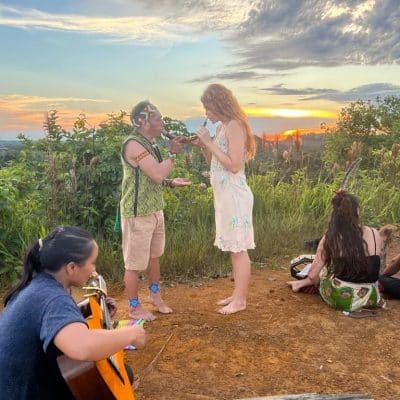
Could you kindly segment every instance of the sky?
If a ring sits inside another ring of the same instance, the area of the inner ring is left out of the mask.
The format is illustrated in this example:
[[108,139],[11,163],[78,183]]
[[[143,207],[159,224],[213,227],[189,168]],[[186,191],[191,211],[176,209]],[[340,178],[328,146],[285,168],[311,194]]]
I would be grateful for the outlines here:
[[319,127],[321,123],[333,123],[345,105],[354,100],[375,100],[377,96],[400,95],[400,4],[398,0],[106,0],[72,0],[66,1],[44,0],[0,0],[0,139],[11,139],[21,132],[30,137],[43,136],[43,122],[46,111],[57,108],[61,125],[68,130],[81,112],[86,115],[90,126],[95,127],[111,113],[123,110],[129,112],[137,102],[147,98],[159,107],[164,116],[184,120],[192,131],[205,115],[199,98],[209,83],[221,83],[232,90],[247,113],[255,133],[278,133],[286,129]]

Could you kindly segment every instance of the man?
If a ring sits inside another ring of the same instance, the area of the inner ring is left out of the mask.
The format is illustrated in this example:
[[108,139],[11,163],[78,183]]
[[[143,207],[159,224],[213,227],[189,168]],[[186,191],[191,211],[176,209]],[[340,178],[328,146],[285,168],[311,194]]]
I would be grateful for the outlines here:
[[384,248],[382,249],[381,262],[381,275],[379,279],[380,288],[384,293],[389,295],[394,298],[400,299],[400,277],[398,274],[400,271],[400,255],[398,255],[392,259],[390,263],[386,267],[386,249],[393,239],[399,237],[399,232],[398,228],[394,225],[389,224],[382,227],[379,231],[380,235],[384,242]]
[[386,267],[379,279],[380,287],[384,293],[389,295],[394,298],[400,299],[400,277],[397,275],[400,271],[400,255],[398,255],[392,259],[390,264]]
[[154,140],[160,136],[164,128],[162,117],[157,108],[148,101],[142,101],[135,106],[131,113],[131,119],[134,129],[131,135],[123,143],[121,153],[122,157],[123,173],[121,205],[122,245],[125,267],[124,281],[129,300],[129,316],[134,319],[154,320],[155,316],[141,305],[138,296],[139,273],[143,270],[147,272],[150,294],[150,301],[160,313],[171,313],[172,311],[162,299],[160,291],[160,270],[159,257],[163,254],[165,242],[163,186],[178,187],[192,184],[184,178],[165,179],[173,168],[176,154],[182,150],[183,144],[177,139],[171,140],[168,156],[164,161]]

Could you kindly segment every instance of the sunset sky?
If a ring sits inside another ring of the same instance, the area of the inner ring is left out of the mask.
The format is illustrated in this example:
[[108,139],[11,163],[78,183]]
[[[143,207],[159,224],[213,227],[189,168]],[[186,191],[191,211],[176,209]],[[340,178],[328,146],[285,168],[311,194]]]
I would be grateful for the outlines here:
[[400,95],[400,3],[396,0],[119,0],[78,0],[62,1],[0,0],[0,139],[10,139],[20,132],[32,137],[43,135],[42,124],[45,111],[54,108],[60,111],[60,123],[67,129],[82,111],[86,114],[91,125],[95,126],[111,112],[128,111],[140,100],[149,99],[158,106],[164,115],[187,121],[189,128],[194,128],[203,112],[199,98],[207,84],[219,82],[232,89],[247,112],[256,132],[274,132],[294,128],[319,126],[321,122],[333,122],[342,107],[356,99],[373,100],[378,96]]

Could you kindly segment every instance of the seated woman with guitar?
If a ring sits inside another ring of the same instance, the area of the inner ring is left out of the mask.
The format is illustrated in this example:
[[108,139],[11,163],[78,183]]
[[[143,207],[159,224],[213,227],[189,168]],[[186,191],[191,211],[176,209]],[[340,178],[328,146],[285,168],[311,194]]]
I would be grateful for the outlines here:
[[383,306],[384,302],[380,294],[377,283],[380,269],[380,254],[382,246],[382,240],[377,230],[360,224],[359,215],[359,203],[357,198],[343,190],[339,190],[331,201],[333,209],[327,231],[319,243],[316,254],[307,277],[301,280],[287,282],[293,291],[297,292],[311,285],[319,285],[319,291],[324,301],[333,307],[346,311],[355,311],[367,307],[378,307]]
[[115,330],[89,329],[83,316],[68,291],[72,287],[82,287],[95,271],[95,263],[99,247],[87,231],[76,227],[59,227],[43,239],[37,240],[30,248],[25,257],[23,274],[17,286],[11,290],[5,299],[5,307],[0,316],[0,383],[1,397],[8,400],[39,399],[67,399],[74,398],[63,378],[57,364],[57,356],[60,351],[71,359],[89,361],[105,359],[130,344],[140,347],[145,345],[145,331],[140,325],[134,325]]

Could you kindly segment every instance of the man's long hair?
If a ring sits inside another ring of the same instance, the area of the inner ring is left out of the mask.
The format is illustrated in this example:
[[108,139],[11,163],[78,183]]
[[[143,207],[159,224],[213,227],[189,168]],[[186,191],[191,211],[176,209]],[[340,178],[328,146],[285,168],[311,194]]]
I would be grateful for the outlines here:
[[205,108],[220,116],[222,116],[229,119],[238,121],[245,131],[246,135],[246,160],[253,158],[256,150],[256,143],[245,113],[240,106],[236,98],[231,91],[221,84],[210,84],[206,89],[201,97],[201,100]]
[[363,281],[363,278],[367,279],[369,267],[369,263],[366,254],[367,245],[363,237],[363,232],[359,216],[359,202],[356,197],[344,191],[339,191],[333,198],[331,202],[333,208],[331,217],[325,237],[324,247],[325,257],[325,264],[329,273],[339,277],[347,281]]

